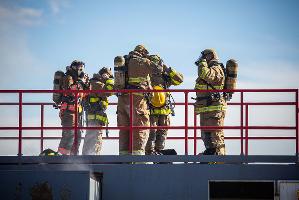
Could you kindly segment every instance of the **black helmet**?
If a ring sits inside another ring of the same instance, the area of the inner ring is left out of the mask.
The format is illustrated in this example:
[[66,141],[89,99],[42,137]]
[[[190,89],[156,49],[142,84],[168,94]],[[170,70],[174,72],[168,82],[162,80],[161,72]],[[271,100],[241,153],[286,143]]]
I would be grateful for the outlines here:
[[101,75],[105,73],[107,73],[111,79],[112,77],[113,79],[113,74],[111,70],[111,68],[104,67],[100,69],[98,73]]
[[77,67],[81,65],[85,66],[85,63],[81,61],[77,60],[75,60],[71,63],[71,67],[74,67],[72,66]]
[[77,60],[75,60],[71,63],[70,68],[71,69],[75,72],[78,77],[83,77],[84,73],[85,63],[81,61]]

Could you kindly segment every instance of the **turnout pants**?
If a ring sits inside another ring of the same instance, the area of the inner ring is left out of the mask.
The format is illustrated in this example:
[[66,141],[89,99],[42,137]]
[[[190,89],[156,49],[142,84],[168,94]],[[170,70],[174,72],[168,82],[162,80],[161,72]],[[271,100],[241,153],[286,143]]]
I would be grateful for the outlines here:
[[[165,145],[165,142],[167,138],[167,134],[168,130],[166,129],[151,129],[150,132],[148,140],[146,146],[146,154],[150,155],[151,154],[156,151],[160,151],[164,149]],[[150,119],[151,126],[169,126],[170,124],[170,116],[168,115],[152,115],[151,114]]]
[[[201,132],[201,136],[204,143],[206,149],[209,150],[215,151],[216,156],[217,155],[224,155],[226,154],[225,149],[224,137],[224,133],[223,129],[217,129],[219,130],[214,129],[216,130],[202,130]],[[212,112],[200,113],[200,126],[222,126],[224,125],[225,111],[220,111],[218,112]]]
[[[82,131],[79,129],[77,129],[76,133],[75,132],[73,127],[73,129],[66,129],[62,130],[62,138],[59,145],[58,152],[64,155],[73,155],[78,154],[78,150],[81,142],[81,137]],[[75,113],[71,111],[67,110],[60,112],[61,123],[62,127],[71,127],[75,126]],[[78,127],[82,127],[82,114],[78,112]],[[77,134],[77,144],[75,147],[75,134],[76,134]]]
[[[149,117],[149,112],[146,100],[144,96],[138,93],[139,94],[133,94],[133,126],[149,126],[150,122]],[[124,127],[130,127],[130,98],[127,94],[118,97],[117,116],[117,125]],[[132,133],[133,140],[133,144],[132,155],[145,155],[145,146],[148,139],[149,134],[149,130],[143,129],[134,129]],[[130,130],[119,130],[119,154],[122,155],[129,154],[129,146]]]
[[[90,130],[86,130],[82,153],[84,155],[99,155],[102,148],[102,137],[103,129],[94,129]],[[88,127],[102,127],[103,125],[103,123],[101,121],[97,120],[88,120]]]

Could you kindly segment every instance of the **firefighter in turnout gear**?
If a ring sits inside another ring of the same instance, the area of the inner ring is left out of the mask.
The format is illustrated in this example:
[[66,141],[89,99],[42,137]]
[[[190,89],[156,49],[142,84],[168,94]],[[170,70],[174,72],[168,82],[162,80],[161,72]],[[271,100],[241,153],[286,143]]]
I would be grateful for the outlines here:
[[[225,77],[225,69],[222,63],[219,63],[219,59],[214,49],[207,49],[202,52],[200,57],[195,63],[198,68],[198,77],[196,80],[195,90],[220,90],[224,89]],[[218,92],[197,92],[196,95],[195,112],[200,115],[200,126],[223,126],[227,104],[224,95]],[[201,130],[201,136],[203,140],[206,150],[202,153],[205,155],[225,155],[224,133],[222,129],[218,129],[210,130]]]
[[[108,105],[108,97],[112,95],[111,93],[100,92],[102,93],[90,93],[85,100],[84,105],[84,109],[86,113],[86,119],[87,123],[86,123],[88,127],[100,127],[108,125],[108,120],[106,112]],[[99,155],[102,147],[102,137],[103,129],[88,129],[86,133],[83,146],[82,155]],[[114,83],[113,76],[111,70],[105,67],[103,67],[99,72],[93,75],[93,78],[90,79],[90,90],[112,90]]]
[[[170,126],[170,114],[174,114],[172,98],[170,93],[162,92],[157,91],[151,94],[150,103],[150,120],[151,126]],[[168,67],[164,64],[162,59],[157,55],[150,55],[149,59],[157,65],[153,72],[151,82],[154,90],[168,89],[172,85],[180,85],[183,81],[183,75],[177,72],[172,68]],[[167,129],[151,129],[150,131],[149,138],[146,145],[146,155],[155,154],[159,154],[160,151],[164,149],[167,136]]]
[[[57,107],[60,107],[60,111],[59,115],[61,119],[61,123],[62,127],[75,127],[75,113],[77,112],[78,127],[82,126],[82,101],[84,97],[84,93],[78,93],[77,103],[75,100],[75,93],[66,92],[62,94],[61,102],[55,101],[56,104],[61,104]],[[84,69],[85,65],[82,61],[74,60],[71,64],[67,69],[66,73],[62,76],[60,81],[62,90],[77,90],[75,91],[81,90],[88,89],[88,76],[84,73]],[[74,130],[75,129],[63,129],[62,132],[62,138],[59,145],[58,150],[58,154],[69,155],[73,155],[78,154],[78,149],[80,145],[81,139],[81,130],[77,129],[76,134]],[[74,138],[77,133],[78,140],[75,142]],[[77,110],[75,109],[77,105]]]
[[[125,56],[125,67],[123,68],[123,72],[126,76],[117,76],[120,77],[124,77],[125,81],[116,80],[116,74],[115,77],[115,82],[119,83],[124,82],[125,84],[124,88],[127,89],[144,89],[142,90],[152,89],[151,81],[150,78],[152,74],[155,64],[148,59],[148,52],[146,48],[142,45],[137,45],[134,50]],[[150,126],[149,114],[149,110],[146,95],[142,93],[132,93],[133,97],[133,116],[133,126]],[[117,117],[117,125],[121,127],[126,127],[130,126],[130,98],[128,93],[118,94]],[[133,144],[132,155],[144,155],[146,143],[148,139],[149,134],[149,130],[143,129],[133,129]],[[121,155],[130,154],[129,150],[129,146],[130,130],[119,130],[119,154]],[[120,68],[118,60],[122,61],[116,57],[115,62],[115,70],[116,67]]]

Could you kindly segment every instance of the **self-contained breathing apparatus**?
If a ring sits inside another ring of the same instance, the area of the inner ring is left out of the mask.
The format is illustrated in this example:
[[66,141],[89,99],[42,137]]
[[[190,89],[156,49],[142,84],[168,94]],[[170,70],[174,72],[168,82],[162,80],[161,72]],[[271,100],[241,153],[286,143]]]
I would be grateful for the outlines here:
[[[238,64],[236,60],[232,59],[228,60],[225,68],[224,64],[216,61],[212,61],[212,66],[215,65],[220,65],[223,71],[225,78],[223,89],[226,90],[232,90],[236,89],[237,76],[238,68]],[[201,97],[191,98],[199,101],[203,100],[207,100],[207,104],[209,105],[214,101],[219,101],[222,97],[227,101],[231,101],[233,92],[224,92],[222,93],[218,92],[214,92],[209,95],[210,96],[205,97]],[[202,55],[197,61],[196,59],[195,65],[199,66],[201,62],[207,62],[204,58],[203,52],[202,51]],[[212,85],[203,79],[201,79],[207,86],[213,90],[218,90],[220,89],[216,88]]]
[[[72,66],[67,66],[66,69],[66,74],[62,71],[56,71],[54,74],[53,86],[53,90],[58,90],[73,89],[71,88],[63,88],[64,86],[63,87],[64,78],[68,75],[70,76],[81,85],[83,90],[88,89],[89,87],[89,78],[87,74],[83,72],[84,67],[77,67],[80,65],[84,66],[84,63],[80,61],[73,61],[71,65]],[[52,106],[56,109],[60,108],[62,102],[66,102],[72,104],[74,104],[74,97],[73,97],[69,95],[64,95],[63,93],[59,92],[53,92],[53,94],[52,98],[55,104]],[[80,102],[80,98],[78,98],[78,103]]]
[[[62,71],[56,71],[54,75],[53,86],[53,90],[61,90],[62,88],[62,82],[65,75],[66,74]],[[53,94],[52,98],[55,104],[56,105],[60,104],[62,100],[62,95],[63,97],[62,93],[53,93]]]
[[[166,106],[170,108],[169,109],[171,110],[171,115],[174,116],[175,116],[175,101],[171,93],[169,92],[165,95],[167,95],[166,99],[167,101]],[[168,86],[171,81],[171,80],[170,76],[165,73],[163,73],[162,76],[164,80],[164,88],[168,88]]]
[[[128,61],[128,57],[126,55],[125,57],[121,56],[118,56],[114,58],[114,73],[115,81],[114,86],[116,90],[126,89],[127,88],[128,76],[128,64],[127,66]],[[120,93],[115,94],[118,96],[119,96],[122,94]],[[126,56],[126,60],[125,58]]]
[[[114,59],[114,74],[115,80],[114,87],[116,90],[127,89],[141,89],[137,86],[135,86],[128,83],[130,82],[128,73],[129,71],[129,62],[131,58],[138,58],[139,56],[128,54],[130,55],[120,56],[116,56]],[[119,93],[118,92],[117,96],[123,95]],[[150,81],[149,78],[148,81]]]
[[[170,114],[175,117],[175,110],[174,112],[175,104],[174,99],[170,92],[166,92],[156,91],[158,92],[153,92],[149,97],[149,103],[150,109],[152,114],[161,114],[166,115]],[[157,70],[157,74],[153,74],[153,76],[161,77],[161,79],[158,78],[160,84],[153,87],[154,90],[161,90],[168,89],[171,84],[174,84],[172,78],[169,74],[173,74],[174,77],[176,74],[174,70],[172,70],[165,65],[163,60],[157,55],[151,55],[150,54],[149,59],[158,66],[161,66],[161,71]]]
[[[96,93],[90,93],[87,98],[85,98],[84,104],[83,104],[85,112],[86,124],[88,127],[88,120],[97,120],[103,126],[108,126],[109,122],[108,121],[108,117],[106,113],[106,110],[108,106],[108,100],[106,96],[97,95]],[[105,67],[103,67],[98,73],[94,74],[92,79],[89,81],[91,91],[92,90],[112,90],[114,85],[113,76],[111,72],[111,68],[109,69]],[[109,137],[109,132],[107,128],[106,131],[106,136]]]

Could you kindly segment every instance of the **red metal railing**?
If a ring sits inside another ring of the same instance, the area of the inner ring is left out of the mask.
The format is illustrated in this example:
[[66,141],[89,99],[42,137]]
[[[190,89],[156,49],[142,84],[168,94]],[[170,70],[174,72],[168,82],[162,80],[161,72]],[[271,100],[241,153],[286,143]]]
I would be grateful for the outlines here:
[[[240,129],[240,137],[225,137],[225,139],[240,139],[241,155],[248,155],[248,140],[296,140],[296,154],[298,155],[299,150],[298,121],[298,89],[245,89],[243,90],[233,90],[236,93],[240,93],[240,103],[228,103],[228,105],[235,105],[240,106],[240,126],[224,126],[220,127],[208,126],[197,126],[197,118],[195,112],[193,112],[194,117],[193,126],[189,126],[188,120],[189,110],[188,111],[189,106],[193,106],[195,104],[187,102],[189,93],[200,92],[208,92],[204,90],[199,91],[197,90],[160,90],[167,92],[184,93],[184,102],[175,103],[177,105],[184,106],[184,126],[159,126],[160,129],[181,129],[185,131],[184,137],[168,137],[168,139],[179,140],[184,140],[185,151],[185,155],[188,155],[188,141],[193,139],[194,151],[194,155],[197,155],[197,140],[202,138],[197,136],[197,129]],[[77,113],[75,113],[75,127],[44,127],[44,110],[45,106],[52,106],[52,103],[23,103],[23,94],[38,93],[69,92],[75,93],[75,103],[78,99],[78,93],[84,93],[107,92],[103,90],[87,91],[71,91],[49,90],[0,90],[0,94],[15,93],[19,95],[19,99],[18,103],[4,102],[0,102],[0,105],[18,105],[19,109],[19,123],[18,127],[0,127],[0,130],[18,130],[19,134],[18,137],[4,137],[0,136],[0,140],[14,139],[18,139],[18,155],[22,155],[22,144],[23,140],[32,139],[40,139],[40,151],[44,150],[44,140],[49,139],[59,139],[62,137],[44,137],[44,130],[51,130],[74,129],[75,133],[77,133],[79,129],[85,130],[90,129],[99,129],[99,127],[78,127],[77,118]],[[265,106],[268,105],[276,105],[278,106],[287,105],[295,107],[295,114],[296,126],[249,126],[249,106]],[[290,93],[295,94],[295,100],[291,102],[244,102],[244,93]],[[40,110],[41,118],[39,127],[23,127],[23,107],[28,105],[35,106],[40,106]],[[292,137],[270,137],[261,136],[257,137],[249,136],[248,131],[253,129],[270,130],[295,130],[296,134]],[[130,127],[108,127],[108,129],[115,130],[128,129],[130,132],[129,149],[132,153],[133,139],[133,135],[132,133],[134,129],[155,129],[158,127],[151,127],[133,126],[133,107],[130,106]],[[130,99],[130,105],[133,105],[133,97],[132,93],[141,92],[149,92],[149,90],[114,90],[109,92],[113,92],[118,93],[122,92],[129,93]],[[40,130],[40,137],[23,137],[22,132],[24,130]],[[117,140],[119,137],[104,137],[104,139],[108,139]],[[193,129],[193,137],[189,137],[188,131]],[[231,90],[215,90],[215,92],[230,92]],[[77,134],[75,134],[75,146],[78,145],[77,140],[78,142]],[[117,105],[116,103],[112,103],[109,105]],[[244,113],[245,115],[245,126],[244,123]],[[102,129],[106,129],[106,127],[101,127]]]

